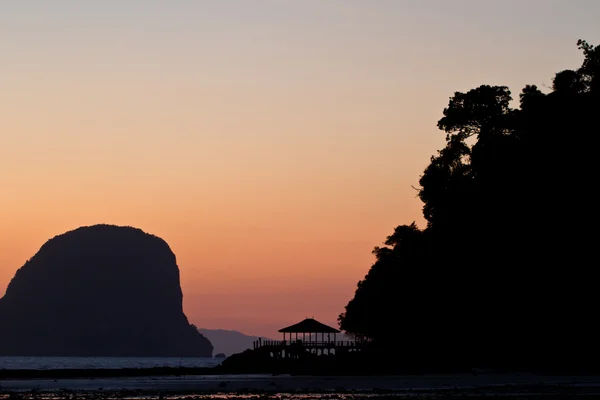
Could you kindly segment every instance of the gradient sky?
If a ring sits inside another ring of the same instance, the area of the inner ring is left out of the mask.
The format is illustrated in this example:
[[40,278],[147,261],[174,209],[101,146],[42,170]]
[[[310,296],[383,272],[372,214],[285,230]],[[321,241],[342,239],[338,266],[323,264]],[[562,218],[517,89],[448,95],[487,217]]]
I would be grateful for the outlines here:
[[431,155],[443,145],[444,135],[435,126],[451,94],[485,84],[509,85],[516,97],[525,83],[548,87],[555,72],[581,64],[576,42],[581,37],[596,45],[600,37],[600,0],[211,0],[101,0],[17,0],[0,2],[0,290],[2,294],[17,269],[51,237],[83,225],[106,223],[135,226],[164,238],[176,254],[181,273],[185,312],[192,323],[208,328],[237,329],[247,333],[274,337],[276,330],[311,315],[332,326],[372,262],[371,248],[380,244],[396,225],[415,221],[422,226],[421,207],[414,188]]

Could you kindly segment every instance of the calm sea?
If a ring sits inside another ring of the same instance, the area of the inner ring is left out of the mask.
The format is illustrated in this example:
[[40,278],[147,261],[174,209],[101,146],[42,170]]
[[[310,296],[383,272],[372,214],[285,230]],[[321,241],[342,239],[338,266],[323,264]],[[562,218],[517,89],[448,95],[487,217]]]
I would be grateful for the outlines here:
[[152,357],[4,357],[0,356],[0,369],[28,369],[35,370],[58,369],[111,369],[134,368],[173,367],[212,367],[220,364],[221,360],[212,358],[205,358],[185,357],[181,358],[159,357],[154,358]]

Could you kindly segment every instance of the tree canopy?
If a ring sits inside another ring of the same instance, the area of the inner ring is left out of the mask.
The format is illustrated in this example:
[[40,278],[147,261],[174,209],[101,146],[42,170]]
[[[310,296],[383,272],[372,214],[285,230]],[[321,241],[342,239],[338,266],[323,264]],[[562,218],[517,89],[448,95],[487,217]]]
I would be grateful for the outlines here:
[[595,184],[598,178],[597,137],[600,132],[600,48],[581,40],[577,44],[583,55],[583,64],[577,69],[555,73],[551,91],[545,94],[533,84],[522,88],[516,108],[511,107],[513,97],[508,87],[483,85],[464,93],[455,92],[437,125],[446,135],[446,145],[431,158],[419,181],[419,193],[427,226],[420,230],[415,223],[398,226],[381,247],[374,248],[375,261],[365,278],[358,283],[355,294],[339,317],[340,328],[348,333],[368,338],[389,350],[401,353],[406,362],[420,361],[433,365],[460,363],[471,367],[530,366],[557,362],[565,357],[594,358],[600,353],[597,338],[600,330],[594,320],[598,304],[594,244],[596,204]]

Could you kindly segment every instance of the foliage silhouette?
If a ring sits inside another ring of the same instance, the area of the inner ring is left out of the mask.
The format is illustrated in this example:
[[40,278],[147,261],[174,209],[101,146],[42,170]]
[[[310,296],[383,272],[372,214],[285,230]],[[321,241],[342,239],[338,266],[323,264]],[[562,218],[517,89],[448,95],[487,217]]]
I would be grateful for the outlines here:
[[466,367],[561,368],[569,360],[581,363],[599,356],[598,329],[593,318],[598,304],[592,262],[595,257],[592,229],[596,211],[594,190],[598,175],[597,138],[600,127],[600,48],[581,40],[577,44],[585,59],[579,69],[558,72],[554,77],[552,92],[544,94],[534,85],[527,85],[519,95],[519,108],[511,108],[512,95],[508,87],[483,85],[465,93],[455,92],[437,125],[446,133],[446,146],[435,155],[421,177],[419,192],[427,225],[422,231],[414,224],[398,226],[382,247],[374,248],[376,261],[339,317],[340,328],[348,333],[369,338],[381,349],[401,356],[405,364],[426,364],[436,368],[459,364]]

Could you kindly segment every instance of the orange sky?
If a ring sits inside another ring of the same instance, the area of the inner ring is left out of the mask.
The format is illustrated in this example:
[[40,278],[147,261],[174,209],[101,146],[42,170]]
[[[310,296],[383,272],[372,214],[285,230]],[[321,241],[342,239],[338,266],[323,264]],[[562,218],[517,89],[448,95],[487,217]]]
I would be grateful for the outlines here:
[[231,329],[273,337],[278,329],[310,315],[332,326],[372,262],[371,251],[399,224],[415,221],[422,226],[421,205],[413,188],[430,157],[443,143],[444,135],[434,127],[453,92],[485,84],[507,84],[516,95],[524,84],[550,85],[552,73],[581,63],[576,39],[598,40],[600,3],[585,0],[548,3],[542,0],[481,2],[468,0],[452,3],[436,1],[327,1],[221,0],[212,2],[117,0],[84,4],[73,0],[38,1],[35,8],[16,3],[0,5],[0,45],[3,71],[0,82],[0,293],[18,269],[48,238],[79,226],[106,223],[135,226],[164,238],[175,252],[181,272],[185,311],[191,322],[201,327]]

